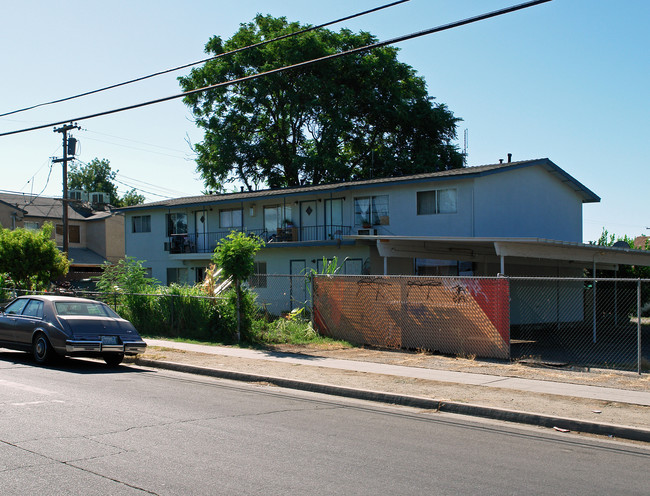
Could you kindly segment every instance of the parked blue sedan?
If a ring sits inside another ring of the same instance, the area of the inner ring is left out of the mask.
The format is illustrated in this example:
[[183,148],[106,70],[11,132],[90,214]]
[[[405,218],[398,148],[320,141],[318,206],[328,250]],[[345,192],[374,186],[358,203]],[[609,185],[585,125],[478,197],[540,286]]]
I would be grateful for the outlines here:
[[122,318],[104,303],[87,299],[61,296],[39,295],[20,296],[0,309],[0,347],[27,351],[31,352],[36,362],[42,364],[49,362],[56,356],[71,356],[102,357],[109,366],[118,366],[126,355],[134,355],[144,352],[146,345],[130,322]]

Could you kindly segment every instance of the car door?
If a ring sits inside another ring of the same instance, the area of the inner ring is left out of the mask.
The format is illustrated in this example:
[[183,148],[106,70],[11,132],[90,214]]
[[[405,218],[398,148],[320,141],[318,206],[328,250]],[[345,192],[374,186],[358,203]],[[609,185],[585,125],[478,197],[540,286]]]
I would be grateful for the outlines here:
[[14,328],[14,340],[21,345],[31,345],[33,332],[36,327],[42,326],[43,320],[43,301],[32,299],[30,299],[24,308],[21,314],[16,316]]
[[4,311],[0,315],[0,341],[8,343],[14,343],[15,341],[14,331],[16,324],[17,316],[21,314],[24,308],[27,304],[29,300],[27,299],[17,299],[7,305]]

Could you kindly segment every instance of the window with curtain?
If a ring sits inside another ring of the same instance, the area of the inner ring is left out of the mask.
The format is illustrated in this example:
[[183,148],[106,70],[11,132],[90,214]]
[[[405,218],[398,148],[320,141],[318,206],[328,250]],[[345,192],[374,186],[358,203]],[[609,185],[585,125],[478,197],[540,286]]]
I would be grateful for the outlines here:
[[242,209],[232,209],[228,210],[220,210],[219,216],[220,220],[220,228],[237,228],[243,225],[242,219],[243,219],[242,213]]
[[389,204],[388,195],[377,195],[379,196],[361,197],[355,198],[354,202],[355,212],[355,225],[359,226],[368,225],[389,225]]
[[417,215],[426,215],[452,213],[457,213],[457,189],[442,189],[440,190],[434,190],[417,192]]
[[135,233],[147,232],[151,232],[151,215],[144,215],[142,216],[132,216],[132,232]]
[[188,230],[187,214],[183,213],[172,213],[167,215],[167,237],[175,234],[187,234]]

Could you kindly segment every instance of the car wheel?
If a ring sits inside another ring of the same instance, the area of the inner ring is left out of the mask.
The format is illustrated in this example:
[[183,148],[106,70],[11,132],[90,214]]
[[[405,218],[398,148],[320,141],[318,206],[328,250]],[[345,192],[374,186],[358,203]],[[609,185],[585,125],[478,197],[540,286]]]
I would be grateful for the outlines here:
[[39,364],[45,364],[50,362],[53,360],[55,353],[47,337],[42,333],[38,333],[34,338],[32,344],[32,354],[35,361]]
[[103,355],[104,360],[108,366],[113,367],[117,366],[123,361],[124,355],[123,353],[112,353],[108,354],[108,353]]

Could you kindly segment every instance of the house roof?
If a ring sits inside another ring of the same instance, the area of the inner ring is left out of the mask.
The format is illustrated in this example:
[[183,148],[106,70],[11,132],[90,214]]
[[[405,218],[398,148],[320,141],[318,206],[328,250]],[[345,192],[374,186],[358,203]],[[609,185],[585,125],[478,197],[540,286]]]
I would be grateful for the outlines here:
[[[0,202],[22,211],[24,216],[32,218],[61,219],[63,214],[62,201],[60,198],[55,198],[23,194],[0,193]],[[85,211],[79,211],[74,208],[68,208],[68,218],[71,220],[85,220],[98,213],[88,209],[87,216]],[[102,214],[105,212],[98,212]]]
[[403,184],[422,182],[426,181],[458,179],[481,176],[534,166],[540,166],[559,180],[571,188],[582,197],[583,203],[596,202],[601,201],[599,197],[547,158],[539,159],[486,165],[404,176],[325,184],[321,185],[251,191],[246,191],[235,193],[183,197],[120,208],[118,211],[131,211],[136,210],[209,205],[239,201],[252,201],[259,198],[282,197],[312,193],[321,193],[334,192],[386,185]]
[[68,257],[71,262],[71,266],[100,266],[107,261],[105,258],[93,251],[87,248],[77,248],[69,247],[68,252]]

